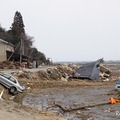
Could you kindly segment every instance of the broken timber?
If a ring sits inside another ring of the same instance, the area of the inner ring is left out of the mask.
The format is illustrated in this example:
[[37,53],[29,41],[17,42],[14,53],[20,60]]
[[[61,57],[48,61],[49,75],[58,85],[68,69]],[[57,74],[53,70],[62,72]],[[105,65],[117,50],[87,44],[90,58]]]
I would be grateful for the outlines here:
[[3,96],[4,88],[0,94],[0,100],[2,100],[3,102],[2,94]]
[[85,106],[74,108],[65,109],[64,107],[60,105],[55,103],[54,105],[55,107],[59,107],[64,113],[67,112],[71,112],[79,110],[83,110],[89,108],[99,106],[111,104],[108,102],[104,102],[106,103],[100,103],[91,105]]

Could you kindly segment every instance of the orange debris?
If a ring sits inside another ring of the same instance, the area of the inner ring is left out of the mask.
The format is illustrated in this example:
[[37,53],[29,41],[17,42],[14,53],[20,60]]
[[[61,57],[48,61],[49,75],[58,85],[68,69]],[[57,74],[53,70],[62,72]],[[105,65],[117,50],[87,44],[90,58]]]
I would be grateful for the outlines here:
[[109,103],[113,104],[120,103],[120,99],[112,98],[110,98],[109,101]]

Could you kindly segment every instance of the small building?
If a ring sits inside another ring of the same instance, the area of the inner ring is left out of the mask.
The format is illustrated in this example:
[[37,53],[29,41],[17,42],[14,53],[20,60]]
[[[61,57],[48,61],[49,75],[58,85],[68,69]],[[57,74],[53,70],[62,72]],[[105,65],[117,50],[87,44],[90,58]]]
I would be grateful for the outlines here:
[[13,46],[10,42],[9,44],[8,42],[1,39],[0,40],[0,62],[5,61],[9,58],[8,57],[7,52],[9,51],[10,52],[14,52],[14,44]]

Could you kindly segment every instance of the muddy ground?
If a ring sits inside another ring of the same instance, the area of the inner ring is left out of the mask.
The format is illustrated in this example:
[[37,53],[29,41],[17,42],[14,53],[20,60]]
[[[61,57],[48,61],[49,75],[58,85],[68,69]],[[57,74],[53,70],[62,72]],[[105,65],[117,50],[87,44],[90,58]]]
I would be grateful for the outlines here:
[[[66,109],[71,109],[78,108],[83,106],[96,105],[100,103],[105,103],[109,102],[109,98],[112,97],[117,97],[118,95],[118,94],[114,89],[115,82],[113,81],[109,82],[96,82],[96,83],[88,81],[76,81],[78,82],[73,81],[75,82],[70,82],[71,86],[65,87],[51,88],[46,89],[42,89],[40,93],[34,94],[32,94],[32,93],[26,96],[23,100],[23,105],[26,105],[32,108],[36,108],[45,111],[51,111],[56,114],[69,120],[111,120],[120,119],[120,115],[118,114],[119,110],[120,112],[119,103],[114,105],[109,104],[109,105],[106,104],[101,106],[89,107],[85,109],[81,110],[74,110],[71,112],[64,112],[60,107],[55,104],[57,104]],[[76,85],[80,84],[79,85],[79,86]],[[72,87],[73,84],[74,87]],[[82,86],[81,84],[82,82]]]
[[[108,104],[92,107],[88,107],[85,109],[79,110],[74,110],[71,112],[66,112],[61,109],[61,107],[65,109],[72,109],[79,108],[83,106],[95,105],[101,103],[105,103],[109,102],[109,98],[113,97],[117,98],[119,94],[119,92],[115,91],[114,88],[116,81],[116,79],[120,76],[120,72],[115,72],[109,80],[110,81],[104,81],[100,80],[96,81],[86,80],[73,79],[69,81],[55,80],[44,80],[38,79],[38,77],[35,79],[30,79],[20,78],[20,82],[26,87],[26,90],[22,93],[18,94],[14,96],[9,95],[7,90],[2,87],[0,87],[0,92],[4,89],[4,93],[2,97],[4,101],[0,100],[0,111],[1,109],[0,119],[9,120],[40,120],[64,120],[62,119],[71,120],[119,120],[120,118],[120,103],[114,104],[115,105]],[[35,78],[37,75],[35,72],[34,74]]]
[[[118,97],[119,93],[114,90],[114,88],[116,81],[104,82],[93,82],[88,80],[82,81],[84,80],[80,80],[76,81],[64,82],[58,81],[54,81],[54,83],[49,81],[41,82],[37,82],[29,81],[29,86],[27,85],[29,89],[22,93],[15,96],[14,101],[20,104],[20,106],[13,103],[13,99],[12,102],[7,100],[7,104],[5,101],[1,101],[1,110],[2,114],[0,114],[0,118],[4,119],[5,120],[17,120],[23,120],[27,118],[29,120],[62,120],[63,118],[67,120],[115,120],[120,119],[119,110],[120,112],[120,103],[112,105],[111,104],[107,105],[93,107],[89,107],[86,109],[81,110],[77,110],[70,112],[65,112],[59,107],[54,104],[58,104],[60,105],[66,109],[77,108],[83,106],[91,105],[100,103],[109,102],[109,98],[112,97]],[[35,86],[39,86],[40,87],[35,87]],[[45,112],[49,112],[48,114]],[[24,107],[27,106],[28,108]],[[3,97],[4,99],[4,94]]]

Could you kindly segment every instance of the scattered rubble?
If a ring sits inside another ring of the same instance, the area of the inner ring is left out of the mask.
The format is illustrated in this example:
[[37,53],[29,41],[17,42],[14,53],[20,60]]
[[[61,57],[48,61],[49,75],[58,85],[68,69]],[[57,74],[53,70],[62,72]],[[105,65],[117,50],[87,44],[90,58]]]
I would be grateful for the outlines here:
[[[79,67],[80,66],[66,65],[57,65],[56,67],[52,68],[48,68],[48,69],[44,71],[40,71],[36,74],[34,73],[36,75],[34,75],[31,73],[23,70],[19,70],[18,75],[17,73],[18,77],[22,78],[33,79],[50,80],[61,80],[65,81],[63,79],[73,78],[88,79],[93,80],[97,80],[99,79],[105,81],[109,81],[109,79],[111,76],[111,70],[103,65],[103,59],[100,59],[98,60],[97,61],[84,64]],[[26,66],[23,64],[20,65],[20,64],[16,62],[5,61],[1,63],[0,64],[0,69],[18,69],[23,68]],[[37,78],[36,76],[37,75]]]
[[38,72],[39,76],[40,79],[43,80],[61,80],[66,81],[62,79],[65,79],[74,72],[76,68],[70,65],[60,65],[54,68],[50,68],[45,71],[40,71]]
[[17,74],[19,78],[23,78],[32,79],[32,77],[30,73],[30,72],[25,71],[21,70],[20,69],[17,73]]
[[105,82],[105,81],[109,81],[109,80],[111,76],[111,72],[109,68],[105,67],[106,66],[101,63],[102,60],[98,60],[97,62],[88,63],[81,66],[82,67],[70,65],[58,65],[52,68],[49,68],[45,70],[39,70],[38,72],[34,72],[26,71],[23,69],[22,71],[22,69],[17,72],[17,77],[21,78],[25,78],[29,80],[59,80],[67,82],[69,78],[75,78],[86,79],[97,80],[101,80]]
[[27,68],[32,68],[32,63],[28,63],[30,64],[28,66],[26,62],[22,62],[20,65],[20,62],[16,62],[8,61],[2,61],[4,62],[0,62],[0,69],[14,69]]
[[[103,63],[97,64],[95,62],[94,66],[96,64],[96,67],[93,67],[93,71],[97,69],[98,70],[97,74],[96,80],[99,80],[100,82],[88,81],[88,79],[84,78],[84,81],[82,80],[79,83],[78,80],[77,80],[66,83],[66,82],[70,80],[68,78],[75,73],[79,66],[67,65],[58,65],[51,68],[49,68],[43,71],[44,70],[40,70],[36,72],[25,71],[25,69],[19,69],[14,73],[13,74],[19,78],[26,86],[26,91],[30,93],[35,93],[37,90],[38,94],[42,88],[41,86],[45,86],[46,84],[48,85],[47,87],[49,88],[49,85],[54,84],[55,88],[57,86],[56,83],[63,87],[63,84],[64,84],[65,87],[71,83],[72,84],[70,87],[70,88],[74,88],[73,87],[74,82],[79,86],[80,90],[76,95],[80,95],[80,98],[85,97],[86,97],[86,93],[88,93],[88,99],[89,99],[90,87],[92,90],[94,86],[99,86],[99,88],[95,87],[96,88],[96,92],[94,96],[97,98],[95,99],[99,99],[99,96],[101,96],[101,99],[105,98],[108,100],[107,98],[109,97],[106,93],[107,90],[108,92],[108,87],[111,89],[114,85],[114,81],[111,80],[110,82],[104,83],[100,81],[104,81],[105,82],[110,80],[111,78],[112,77],[111,70],[104,64]],[[97,102],[78,106],[78,104],[74,105],[74,103],[70,105],[70,106],[66,108],[66,106],[64,105],[59,104],[55,102],[54,106],[63,111],[63,112],[67,112],[76,111],[80,114],[82,114],[82,110],[91,111],[89,110],[93,108],[91,107],[95,107],[96,110],[96,106],[110,105],[109,104],[108,102],[104,103],[105,100],[104,99],[103,103],[97,103]],[[10,95],[9,100],[17,99],[20,99],[19,96],[21,97],[23,94],[27,94],[25,93],[17,95],[15,99],[15,96],[11,96]],[[4,97],[6,90],[3,95],[3,93],[2,89],[0,90],[1,94],[1,99],[2,97],[5,101]],[[4,64],[3,67],[6,68],[7,66],[7,64],[10,66],[10,64],[7,63],[4,63],[6,66]],[[106,111],[104,110],[102,110],[106,112],[110,111],[107,107],[105,107]],[[104,95],[102,90],[106,87],[107,84],[107,88],[105,89],[105,93]],[[88,116],[89,120],[91,118],[92,120],[92,116]],[[11,68],[12,70],[12,66],[14,69],[14,65],[11,64]],[[83,92],[86,92],[85,95],[82,96]],[[62,96],[66,96],[66,94],[61,94]],[[68,89],[68,90],[71,94],[70,89]],[[97,93],[97,92],[101,90],[101,92]],[[79,74],[78,72],[78,75],[81,75],[81,73]],[[53,88],[53,86],[51,87],[50,85],[50,88]],[[79,92],[82,90],[83,90],[81,93]],[[50,92],[47,92],[47,96],[48,94]],[[80,102],[82,103],[82,98]],[[93,100],[91,100],[87,101],[89,102]],[[52,80],[56,80],[57,81],[52,81]],[[101,86],[104,86],[102,89]],[[72,96],[70,93],[70,97]],[[60,84],[58,83],[62,83],[62,84]],[[56,90],[57,89],[53,90],[56,91]],[[75,94],[75,92],[72,93]],[[64,98],[67,99],[67,98],[68,97]],[[86,70],[87,71],[89,68]],[[80,78],[81,79],[82,79],[82,77]],[[92,92],[94,91],[93,89]],[[93,78],[92,80],[94,80]],[[110,84],[110,88],[109,86]],[[89,93],[88,91],[89,89]],[[79,111],[80,109],[81,111]],[[44,85],[41,85],[42,84]],[[50,97],[51,99],[51,96]],[[43,98],[42,99],[43,101]]]

